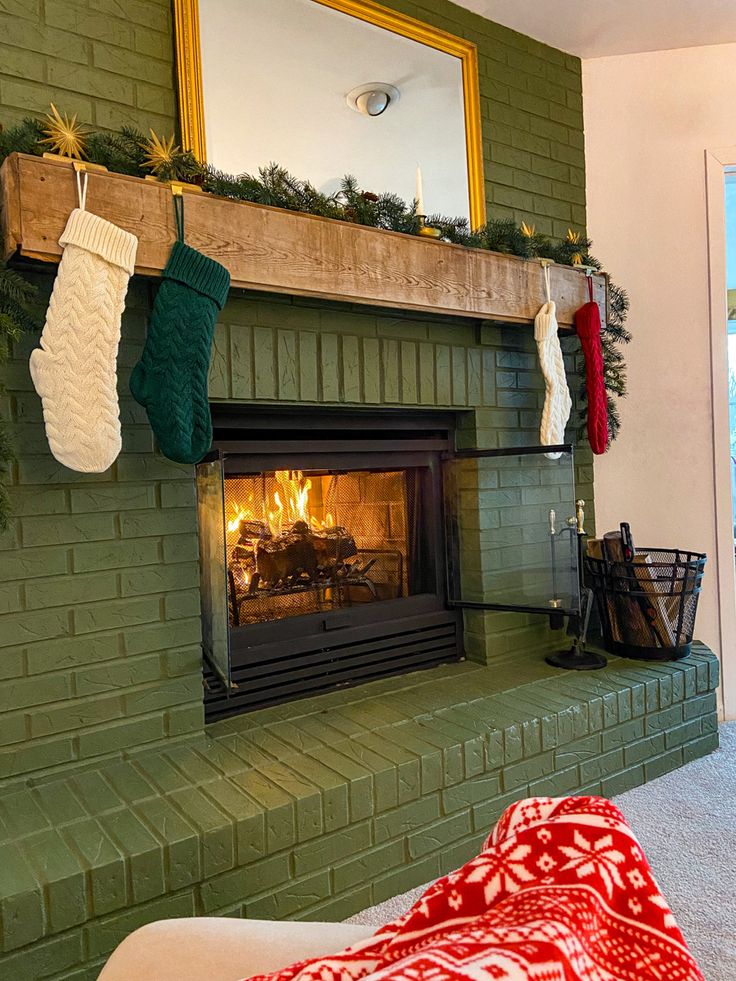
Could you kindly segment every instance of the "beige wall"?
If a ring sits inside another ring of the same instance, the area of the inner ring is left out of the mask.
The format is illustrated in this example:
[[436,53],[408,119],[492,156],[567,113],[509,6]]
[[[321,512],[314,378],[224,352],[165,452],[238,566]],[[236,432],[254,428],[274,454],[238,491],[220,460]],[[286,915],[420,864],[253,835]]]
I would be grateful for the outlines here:
[[[583,63],[589,233],[612,276],[629,290],[631,301],[630,325],[634,338],[628,350],[629,396],[622,406],[623,433],[608,454],[595,462],[596,504],[599,529],[615,528],[621,520],[630,520],[636,540],[645,545],[677,546],[707,551],[710,561],[699,613],[697,634],[723,657],[722,641],[732,635],[736,603],[718,603],[714,477],[713,407],[711,385],[708,243],[704,150],[736,145],[736,44],[594,59]],[[732,645],[726,644],[726,685]],[[723,564],[727,580],[733,582],[733,571]]]

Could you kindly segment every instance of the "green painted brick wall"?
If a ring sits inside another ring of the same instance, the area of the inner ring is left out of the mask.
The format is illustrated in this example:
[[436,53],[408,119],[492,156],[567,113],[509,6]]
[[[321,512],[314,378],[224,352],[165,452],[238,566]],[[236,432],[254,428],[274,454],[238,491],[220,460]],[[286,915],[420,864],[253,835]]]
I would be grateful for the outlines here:
[[169,3],[162,0],[6,0],[0,6],[0,102],[4,125],[28,115],[47,111],[50,100],[66,111],[78,113],[80,121],[102,128],[118,128],[124,124],[170,132],[176,115],[172,36],[172,16]]
[[[166,462],[156,451],[144,414],[127,393],[128,374],[141,349],[154,286],[136,279],[129,294],[119,358],[123,452],[110,472],[95,477],[65,471],[49,454],[27,364],[33,338],[18,346],[3,373],[7,388],[0,411],[11,422],[20,453],[10,475],[15,512],[9,531],[0,538],[0,706],[0,781],[195,733],[202,728],[197,559],[192,470]],[[353,308],[239,294],[232,297],[218,326],[211,380],[212,398],[287,402],[448,406],[465,413],[463,437],[468,445],[492,446],[534,441],[542,391],[529,329],[479,328],[467,322],[427,320]],[[170,132],[176,120],[170,8],[157,0],[10,0],[0,5],[0,117],[4,123],[47,109],[50,100],[97,126],[135,125]],[[582,123],[579,61],[495,25],[442,0],[429,4],[395,3],[396,8],[474,40],[479,49],[487,191],[491,212],[534,221],[540,230],[562,235],[570,223],[584,228]],[[473,614],[466,621],[469,654],[479,660],[546,641],[544,625],[533,618]],[[578,455],[579,493],[592,499],[592,467],[588,453]],[[44,303],[51,286],[51,275],[38,274]]]

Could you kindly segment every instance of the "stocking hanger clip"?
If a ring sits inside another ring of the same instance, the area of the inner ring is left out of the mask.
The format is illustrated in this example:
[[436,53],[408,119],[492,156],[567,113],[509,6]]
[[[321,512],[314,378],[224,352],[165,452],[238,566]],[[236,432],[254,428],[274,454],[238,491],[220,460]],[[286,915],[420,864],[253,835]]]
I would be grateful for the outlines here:
[[88,178],[88,171],[84,161],[73,160],[73,166],[76,180],[78,199],[78,206],[81,211],[85,211],[86,201]]
[[554,260],[547,258],[539,258],[538,260],[542,268],[546,299],[548,305],[551,301],[550,267],[554,266]]
[[108,168],[103,165],[81,160],[60,154],[43,152],[43,159],[60,162],[71,163],[75,171],[108,173]]
[[185,182],[174,180],[167,181],[171,189],[172,195],[177,196],[182,196],[186,192],[202,193],[204,189],[200,186]]
[[[179,181],[174,179],[168,180],[162,180],[153,174],[146,174],[144,180],[150,183],[154,183],[161,186],[169,187],[174,195],[178,195],[183,191],[199,193],[203,193],[203,187],[183,181]],[[179,191],[174,189],[179,187]]]
[[595,267],[588,265],[576,264],[574,268],[584,272],[587,278],[591,278],[595,274],[599,272]]
[[87,161],[74,159],[72,162],[73,167],[76,172],[84,173],[92,171],[101,172],[108,172],[108,168],[102,165],[93,164]]
[[92,163],[88,161],[73,159],[71,162],[75,171],[78,173],[87,173],[91,172],[102,173],[109,173],[108,168],[104,165]]

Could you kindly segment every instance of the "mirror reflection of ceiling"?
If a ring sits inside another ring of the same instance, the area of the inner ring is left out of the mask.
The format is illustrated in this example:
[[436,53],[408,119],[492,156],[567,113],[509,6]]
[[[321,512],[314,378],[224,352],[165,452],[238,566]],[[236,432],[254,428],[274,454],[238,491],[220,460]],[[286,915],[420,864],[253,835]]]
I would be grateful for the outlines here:
[[[216,166],[233,173],[252,172],[273,160],[328,194],[338,189],[341,176],[352,172],[362,188],[376,192],[393,191],[409,202],[415,197],[416,166],[421,164],[426,212],[468,216],[469,208],[461,61],[457,58],[308,0],[199,0],[207,160]],[[374,119],[349,109],[345,95],[357,86],[374,81],[387,82],[400,90],[400,100]]]

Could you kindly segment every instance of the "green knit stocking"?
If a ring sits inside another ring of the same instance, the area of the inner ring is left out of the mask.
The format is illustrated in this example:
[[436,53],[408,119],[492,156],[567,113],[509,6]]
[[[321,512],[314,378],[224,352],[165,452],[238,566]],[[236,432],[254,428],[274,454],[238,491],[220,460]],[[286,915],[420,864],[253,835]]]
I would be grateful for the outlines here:
[[178,463],[195,463],[202,459],[211,446],[212,430],[208,394],[208,377],[214,329],[217,317],[227,298],[230,278],[227,268],[183,243],[183,221],[180,204],[176,214],[179,233],[163,273],[163,280],[156,295],[143,352],[131,375],[130,388],[134,398],[146,409],[150,424],[164,455]]

